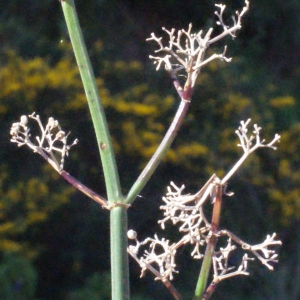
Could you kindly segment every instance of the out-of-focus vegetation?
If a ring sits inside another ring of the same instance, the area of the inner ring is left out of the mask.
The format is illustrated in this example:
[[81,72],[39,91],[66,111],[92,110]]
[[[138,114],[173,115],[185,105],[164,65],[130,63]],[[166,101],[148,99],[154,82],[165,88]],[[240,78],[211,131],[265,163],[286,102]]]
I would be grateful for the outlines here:
[[3,256],[2,263],[0,267],[0,294],[3,299],[13,300],[34,299],[36,289],[37,277],[37,273],[35,269],[28,259],[20,257],[13,253],[4,253]]
[[[9,128],[21,115],[36,112],[46,119],[51,116],[57,118],[65,129],[72,131],[71,136],[79,138],[80,144],[73,148],[65,166],[66,170],[101,194],[105,193],[98,153],[82,87],[65,28],[59,1],[11,1],[1,4],[0,23],[1,46],[0,51],[0,120],[1,124],[0,197],[0,299],[108,299],[107,273],[109,269],[108,216],[106,212],[63,182],[43,160],[26,149],[19,149],[9,142]],[[156,223],[161,196],[170,180],[185,184],[191,192],[197,191],[214,171],[221,177],[241,155],[234,132],[240,121],[250,118],[263,127],[263,135],[269,139],[276,132],[283,136],[277,152],[263,149],[249,159],[237,176],[228,184],[235,196],[224,201],[223,224],[229,229],[233,229],[250,242],[259,242],[267,232],[277,231],[283,242],[279,264],[271,274],[259,265],[253,267],[251,277],[231,279],[221,284],[215,299],[299,299],[299,272],[295,266],[300,263],[299,221],[300,209],[300,123],[299,84],[300,64],[299,1],[253,0],[242,30],[233,42],[228,40],[228,55],[234,57],[231,64],[216,62],[206,67],[199,79],[190,111],[177,139],[153,178],[130,210],[130,223],[145,235],[152,234],[158,230]],[[154,151],[172,118],[179,101],[168,76],[162,72],[158,73],[147,58],[154,48],[144,41],[152,31],[159,31],[161,27],[186,28],[191,21],[196,28],[213,26],[213,1],[104,1],[77,1],[76,3],[112,134],[123,188],[126,192]],[[139,279],[139,268],[132,262],[132,290],[137,299],[169,299],[162,286],[150,277]],[[183,269],[174,282],[187,299],[194,288],[200,263],[191,261],[188,253],[181,256],[178,269]],[[225,3],[234,10],[242,5],[243,1],[229,0]]]

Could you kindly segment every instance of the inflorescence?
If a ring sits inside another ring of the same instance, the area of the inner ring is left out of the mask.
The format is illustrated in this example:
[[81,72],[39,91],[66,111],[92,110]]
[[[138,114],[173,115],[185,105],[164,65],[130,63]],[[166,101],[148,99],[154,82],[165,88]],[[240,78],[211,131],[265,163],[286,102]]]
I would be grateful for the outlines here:
[[206,51],[210,45],[228,36],[236,37],[236,32],[242,28],[241,22],[242,18],[249,8],[249,1],[245,0],[245,5],[241,11],[236,11],[236,16],[232,16],[233,24],[229,26],[224,21],[223,16],[226,6],[221,4],[215,4],[220,10],[215,12],[215,13],[218,18],[217,25],[222,26],[223,32],[214,37],[212,37],[213,28],[210,28],[205,35],[202,30],[197,33],[192,33],[192,24],[189,25],[188,30],[181,29],[176,34],[174,29],[168,30],[163,27],[162,29],[168,36],[169,41],[167,46],[163,44],[163,37],[158,37],[153,33],[151,33],[151,37],[146,40],[148,41],[155,41],[160,48],[154,51],[161,54],[160,56],[149,56],[157,66],[155,70],[159,70],[163,65],[167,71],[175,74],[184,69],[187,76],[187,83],[194,87],[196,79],[200,71],[200,68],[213,60],[220,59],[230,63],[231,59],[225,56],[227,48],[226,45],[222,54],[213,54],[207,58],[205,56]]
[[[11,138],[11,142],[16,143],[20,147],[26,145],[35,152],[38,153],[53,166],[56,171],[61,172],[63,169],[64,164],[65,156],[69,156],[68,155],[70,148],[78,143],[78,139],[75,139],[72,144],[68,145],[67,143],[67,139],[70,133],[66,134],[61,128],[58,121],[51,117],[48,120],[46,126],[43,125],[38,114],[33,113],[27,117],[26,115],[21,116],[20,121],[12,124],[10,132]],[[28,126],[29,119],[27,118],[35,120],[39,127],[40,131],[40,136],[35,137],[37,143],[34,143],[31,139],[30,129]]]
[[[247,128],[250,122],[250,118],[247,122],[241,121],[241,125],[236,132],[241,142],[237,145],[243,148],[244,153],[241,158],[222,180],[218,178],[215,174],[211,177],[199,192],[193,195],[183,193],[185,186],[178,187],[172,181],[168,187],[166,196],[162,198],[164,203],[160,208],[164,213],[162,219],[157,222],[165,229],[165,224],[170,221],[174,225],[179,225],[179,230],[182,234],[182,238],[176,243],[172,243],[168,240],[163,238],[160,240],[156,234],[153,238],[147,238],[143,241],[137,240],[137,233],[130,229],[128,233],[128,238],[135,241],[135,245],[129,245],[128,250],[129,254],[138,262],[142,270],[141,276],[143,276],[146,270],[150,270],[156,277],[156,280],[160,280],[164,281],[173,279],[173,274],[178,272],[176,268],[175,256],[178,249],[182,246],[190,243],[194,248],[191,252],[191,256],[196,259],[202,259],[204,246],[208,244],[211,235],[215,234],[218,239],[226,238],[227,244],[225,247],[220,247],[214,251],[213,258],[213,265],[214,281],[217,282],[230,277],[238,275],[249,275],[247,270],[249,262],[256,258],[269,269],[273,270],[273,263],[276,263],[278,256],[273,248],[275,246],[281,245],[281,241],[276,240],[276,234],[268,235],[262,243],[255,245],[251,245],[243,241],[228,230],[220,230],[216,233],[212,231],[212,225],[204,213],[204,207],[208,202],[208,198],[213,205],[215,200],[216,188],[221,185],[224,195],[233,195],[225,192],[226,182],[237,170],[248,156],[259,148],[265,147],[275,149],[274,144],[280,141],[280,137],[277,133],[270,143],[265,144],[265,140],[260,139],[260,132],[261,128],[254,124],[254,132],[249,137]],[[228,260],[230,256],[238,247],[245,252],[238,267],[233,267],[228,265]]]

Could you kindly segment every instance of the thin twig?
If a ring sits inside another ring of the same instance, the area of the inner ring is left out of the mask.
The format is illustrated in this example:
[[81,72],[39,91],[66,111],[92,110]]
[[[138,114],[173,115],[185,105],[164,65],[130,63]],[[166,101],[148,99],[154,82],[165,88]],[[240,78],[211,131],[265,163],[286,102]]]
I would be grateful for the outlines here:
[[182,100],[179,106],[175,116],[168,130],[159,146],[146,166],[130,190],[126,198],[125,203],[129,204],[133,202],[142,189],[148,181],[165,155],[170,146],[177,134],[181,126],[189,108],[190,102]]
[[207,282],[210,271],[212,260],[213,254],[215,250],[216,244],[218,239],[217,235],[220,221],[222,202],[222,199],[224,188],[220,182],[216,182],[215,189],[214,197],[212,200],[214,205],[212,218],[210,235],[209,235],[206,249],[204,257],[195,292],[193,300],[198,300],[202,299],[204,293],[207,287]]
[[215,280],[213,280],[208,287],[205,292],[201,300],[206,300],[210,299],[210,298],[218,285],[219,281]]
[[96,193],[80,182],[75,178],[72,176],[67,172],[63,170],[64,171],[59,172],[59,173],[63,178],[77,189],[86,195],[90,198],[98,203],[104,208],[108,207],[108,203],[106,199]]

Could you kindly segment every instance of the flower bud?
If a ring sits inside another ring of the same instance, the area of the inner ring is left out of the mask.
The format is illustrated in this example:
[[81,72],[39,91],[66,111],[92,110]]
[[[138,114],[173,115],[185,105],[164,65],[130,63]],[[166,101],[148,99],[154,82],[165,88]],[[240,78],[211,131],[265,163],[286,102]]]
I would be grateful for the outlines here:
[[136,239],[137,235],[137,233],[133,230],[129,230],[127,233],[127,237],[130,239]]
[[21,125],[22,125],[26,126],[28,122],[28,119],[26,115],[22,115],[20,119],[20,121]]

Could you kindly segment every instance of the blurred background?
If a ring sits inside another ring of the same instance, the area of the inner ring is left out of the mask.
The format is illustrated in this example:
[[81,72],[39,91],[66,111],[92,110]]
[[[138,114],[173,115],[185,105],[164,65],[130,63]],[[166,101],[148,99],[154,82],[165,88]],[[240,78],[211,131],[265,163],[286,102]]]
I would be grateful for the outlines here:
[[[157,233],[174,241],[179,238],[177,231],[170,227],[163,233],[156,221],[163,216],[158,207],[171,179],[179,185],[185,184],[187,192],[193,193],[199,190],[213,172],[222,177],[242,154],[235,131],[240,121],[249,119],[263,127],[262,133],[268,142],[278,132],[282,137],[277,151],[262,148],[249,158],[229,184],[228,189],[235,192],[234,196],[224,200],[222,227],[229,229],[249,243],[261,243],[269,233],[277,232],[283,244],[279,251],[280,259],[273,272],[258,263],[251,264],[249,276],[232,278],[220,283],[212,299],[291,300],[300,299],[300,104],[299,100],[300,58],[300,2],[296,0],[251,0],[250,11],[246,14],[236,40],[226,38],[227,56],[234,58],[231,64],[215,61],[204,68],[198,81],[190,110],[176,140],[154,176],[129,211],[129,226],[138,232],[140,239]],[[71,138],[78,138],[80,143],[73,148],[65,165],[66,171],[104,196],[105,191],[96,142],[82,86],[68,37],[59,0],[0,1],[0,120],[1,124],[0,173],[0,298],[4,300],[45,299],[89,300],[110,299],[109,266],[109,228],[107,212],[64,182],[42,158],[25,148],[18,148],[10,142],[9,131],[12,123],[18,121],[21,115],[37,112],[45,122],[51,115],[59,120],[64,130],[71,131]],[[153,153],[171,121],[179,101],[170,79],[164,71],[157,72],[148,57],[157,45],[145,41],[152,33],[162,34],[161,27],[182,29],[192,22],[194,30],[207,29],[216,23],[214,2],[209,0],[195,1],[75,0],[88,50],[91,58],[112,134],[123,190],[126,193]],[[181,272],[174,278],[174,284],[186,299],[191,299],[201,264],[190,259],[190,250],[187,246],[178,252],[177,268]],[[152,274],[140,279],[140,267],[130,258],[131,276],[131,288],[133,299],[172,299],[160,282],[154,282]],[[226,0],[227,10],[225,17],[230,23],[232,14],[244,5],[243,1]],[[208,51],[223,51],[223,40]],[[238,264],[238,258],[232,257],[232,265]]]

